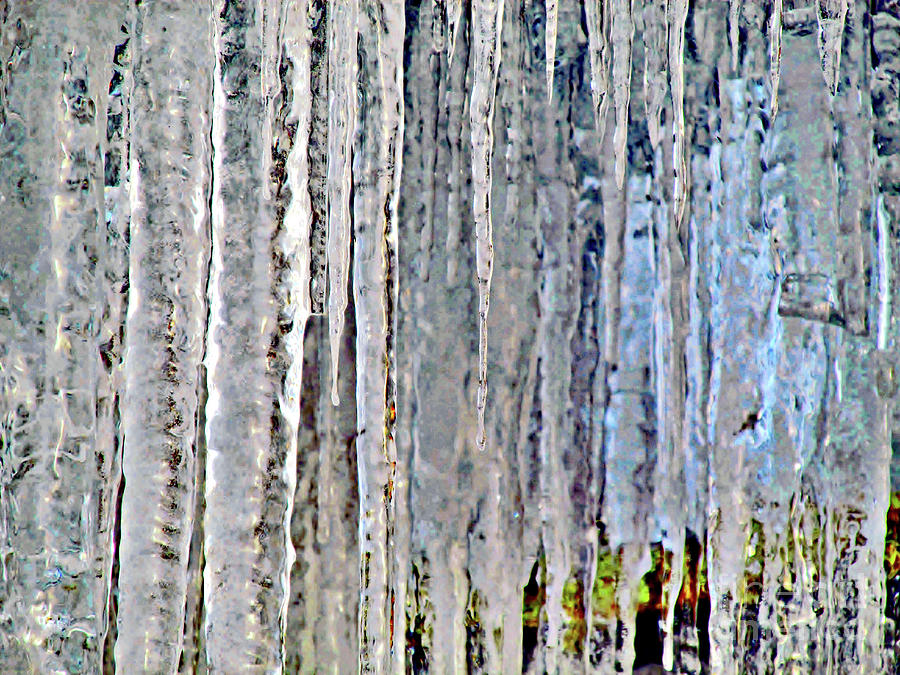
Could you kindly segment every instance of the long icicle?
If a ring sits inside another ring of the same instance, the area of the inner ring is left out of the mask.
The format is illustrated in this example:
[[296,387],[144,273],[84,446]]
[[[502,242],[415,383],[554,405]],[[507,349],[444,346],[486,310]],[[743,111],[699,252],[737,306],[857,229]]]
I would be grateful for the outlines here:
[[632,13],[632,0],[613,0],[612,29],[613,59],[613,90],[616,113],[616,121],[614,139],[615,168],[616,187],[623,189],[626,170],[626,156],[632,63],[632,46],[634,34],[634,23]]
[[329,292],[328,303],[329,336],[332,360],[332,403],[338,405],[338,375],[340,344],[348,298],[348,279],[350,267],[350,242],[351,156],[356,124],[357,93],[357,60],[355,56],[357,40],[357,0],[336,0],[328,5],[328,65],[329,69],[328,88],[329,113],[328,134],[328,219],[327,250]]
[[362,0],[359,31],[360,77],[366,92],[365,107],[360,110],[361,137],[355,156],[354,228],[355,234],[353,289],[357,331],[356,352],[357,452],[360,498],[360,589],[358,629],[360,672],[389,673],[396,638],[393,631],[400,598],[395,598],[393,579],[393,499],[396,452],[393,427],[396,404],[396,381],[393,337],[396,333],[397,215],[401,168],[404,113],[403,84],[404,13],[396,3]]
[[476,245],[476,263],[479,298],[479,377],[477,397],[477,447],[483,451],[487,442],[484,421],[487,390],[487,323],[493,263],[491,200],[491,167],[493,151],[493,122],[497,77],[500,60],[500,54],[503,0],[474,0],[472,8],[474,65],[474,81],[470,104],[470,117],[472,148],[472,167]]
[[[212,61],[212,38],[205,2],[183,2],[175,12],[151,3],[138,7],[135,54],[130,171],[131,216],[130,297],[126,332],[128,344],[125,371],[123,490],[119,580],[120,598],[116,651],[117,672],[129,672],[131,668],[172,672],[177,666],[182,644],[189,549],[193,524],[196,471],[196,442],[202,353],[206,303],[204,297],[209,246],[209,150],[205,135],[209,120],[208,94],[213,73],[196,65]],[[158,152],[159,138],[166,137],[172,152]],[[155,98],[169,101],[164,107],[152,104]]]
[[[305,202],[300,194],[291,195],[301,202],[282,211],[285,174],[281,149],[289,126],[280,124],[287,87],[279,78],[280,65],[274,41],[280,39],[282,8],[277,0],[244,6],[223,0],[216,10],[216,66],[213,93],[213,130],[212,251],[209,289],[210,313],[208,330],[206,432],[207,443],[204,596],[207,655],[210,671],[237,673],[251,668],[280,673],[284,665],[284,624],[288,594],[288,572],[295,556],[287,532],[293,502],[299,410],[299,380],[302,363],[302,327],[305,317],[305,260],[307,244]],[[302,147],[285,160],[291,189],[302,193]],[[244,81],[247,72],[256,76]]]
[[684,91],[685,87],[684,66],[684,46],[685,26],[689,4],[688,0],[674,0],[671,5],[672,23],[669,32],[669,64],[671,83],[671,91],[674,121],[674,169],[675,173],[674,188],[674,210],[676,227],[680,228],[684,220],[687,184],[687,167],[685,145]]

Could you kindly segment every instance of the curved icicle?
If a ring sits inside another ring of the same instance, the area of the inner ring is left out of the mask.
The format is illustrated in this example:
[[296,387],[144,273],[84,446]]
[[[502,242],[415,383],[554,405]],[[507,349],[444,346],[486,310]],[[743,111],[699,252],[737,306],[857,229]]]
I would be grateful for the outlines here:
[[476,248],[476,263],[479,298],[479,379],[477,397],[477,447],[484,451],[486,440],[484,420],[487,390],[487,323],[493,263],[491,204],[491,166],[493,150],[493,123],[497,76],[499,66],[503,7],[503,0],[474,0],[472,9],[474,65],[474,81],[470,103],[470,117],[472,148],[472,167]]

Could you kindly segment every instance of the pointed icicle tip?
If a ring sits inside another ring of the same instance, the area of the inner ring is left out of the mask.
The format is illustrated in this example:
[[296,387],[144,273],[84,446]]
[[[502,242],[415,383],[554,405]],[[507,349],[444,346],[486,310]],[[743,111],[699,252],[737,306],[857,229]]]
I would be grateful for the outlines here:
[[830,96],[836,96],[839,82],[840,60],[843,35],[849,0],[816,0],[816,10],[818,26],[818,44],[823,74]]

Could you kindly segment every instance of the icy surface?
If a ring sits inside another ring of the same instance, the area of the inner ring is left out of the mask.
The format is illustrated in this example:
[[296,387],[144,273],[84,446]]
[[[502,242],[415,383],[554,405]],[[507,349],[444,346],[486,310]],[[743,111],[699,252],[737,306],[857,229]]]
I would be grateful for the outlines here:
[[185,0],[83,2],[0,0],[0,673],[68,673],[861,673],[900,673],[900,411],[897,405],[900,235],[900,4],[887,0]]

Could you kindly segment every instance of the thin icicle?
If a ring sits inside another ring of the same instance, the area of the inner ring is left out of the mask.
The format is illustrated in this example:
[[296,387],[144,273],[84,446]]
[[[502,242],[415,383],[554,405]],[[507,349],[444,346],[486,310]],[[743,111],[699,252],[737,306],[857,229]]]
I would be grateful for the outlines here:
[[552,101],[553,84],[555,68],[558,21],[558,0],[545,0],[546,23],[545,36],[546,68],[547,92],[548,103]]
[[626,157],[632,62],[632,48],[634,29],[631,0],[613,0],[612,27],[613,63],[612,67],[613,77],[614,100],[616,112],[616,122],[614,139],[615,169],[616,184],[619,190],[623,189],[626,170]]
[[684,47],[685,25],[689,4],[688,0],[674,0],[672,4],[672,23],[669,33],[669,61],[671,77],[671,90],[674,119],[673,123],[674,131],[674,211],[676,227],[680,227],[683,222],[686,203],[687,175],[687,160],[685,146],[685,132],[684,97],[685,82],[684,71]]
[[329,112],[328,135],[328,219],[327,250],[329,293],[328,301],[329,335],[332,359],[332,403],[338,405],[338,377],[340,342],[348,299],[348,279],[350,267],[350,244],[351,154],[356,125],[357,91],[357,60],[355,56],[357,40],[357,0],[336,0],[328,5],[328,90]]
[[358,628],[360,672],[389,673],[396,641],[394,631],[395,600],[401,605],[394,591],[393,549],[394,509],[393,496],[396,459],[394,424],[396,405],[396,376],[393,337],[396,333],[398,204],[401,169],[404,104],[402,83],[405,18],[401,7],[376,0],[362,0],[359,29],[360,79],[367,94],[364,107],[360,110],[360,142],[355,154],[354,230],[355,234],[353,290],[357,330],[356,353],[357,453],[360,488],[360,591]]
[[474,0],[472,12],[473,27],[474,81],[470,104],[470,119],[472,139],[472,161],[477,273],[479,297],[479,378],[477,398],[477,447],[484,451],[486,441],[484,418],[487,392],[487,323],[493,262],[491,207],[491,168],[493,149],[493,123],[497,76],[500,60],[501,31],[503,10],[503,0]]
[[837,93],[844,26],[850,0],[816,0],[816,14],[818,26],[818,43],[823,75],[829,92],[832,96]]
[[769,60],[771,93],[770,114],[773,119],[778,114],[778,90],[780,85],[781,67],[783,0],[773,0],[769,29]]
[[591,78],[591,90],[596,124],[601,141],[603,137],[606,113],[609,105],[608,89],[609,85],[609,73],[610,59],[608,38],[610,26],[608,0],[585,0],[585,10],[589,43]]

